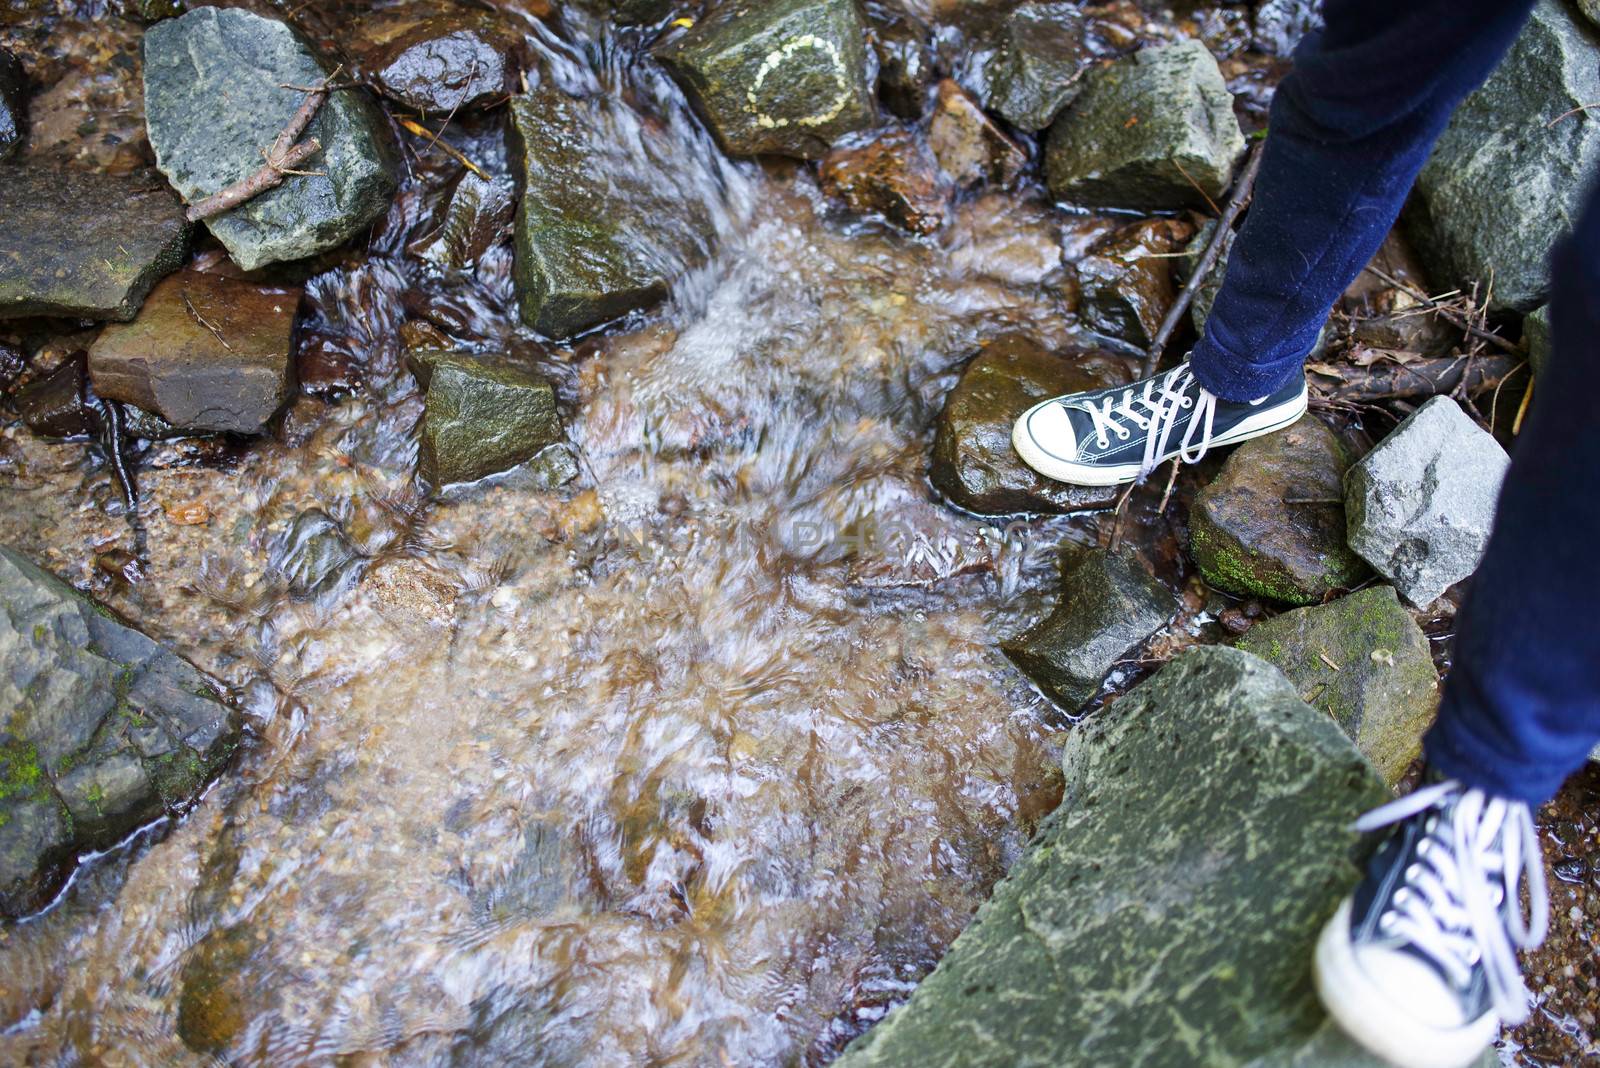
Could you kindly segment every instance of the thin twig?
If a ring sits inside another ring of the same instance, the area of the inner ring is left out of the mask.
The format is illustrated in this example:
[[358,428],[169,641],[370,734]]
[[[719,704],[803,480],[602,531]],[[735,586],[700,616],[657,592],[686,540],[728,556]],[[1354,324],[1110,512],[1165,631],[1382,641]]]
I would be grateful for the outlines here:
[[1109,551],[1116,552],[1120,545],[1122,530],[1122,524],[1125,513],[1125,509],[1132,492],[1140,484],[1137,480],[1129,483],[1127,488],[1120,496],[1114,509],[1114,519],[1111,538],[1109,545]]
[[1455,311],[1443,305],[1440,301],[1455,293],[1439,298],[1432,298],[1370,263],[1364,269],[1381,280],[1420,301],[1447,321],[1469,335],[1496,346],[1509,353],[1518,353],[1517,347],[1498,335],[1481,329]]
[[1210,195],[1191,177],[1175,157],[1172,161],[1186,179],[1201,195],[1206,201],[1214,214],[1221,215],[1221,210]]
[[[437,141],[437,143],[447,154],[466,167],[481,179],[488,180],[488,177],[482,169],[448,142]],[[411,119],[404,117],[396,117],[396,121],[409,132],[419,136],[433,136],[434,132]]]
[[1180,463],[1180,458],[1173,458],[1171,469],[1156,515],[1163,515],[1172,495]]
[[181,294],[182,301],[189,313],[197,322],[211,333],[226,350],[231,351],[231,347],[222,334],[219,328],[204,318],[192,304],[187,292]]
[[1537,379],[1531,377],[1513,422],[1511,431],[1513,438],[1519,434],[1529,407]]
[[1225,208],[1220,214],[1210,242],[1183,289],[1167,313],[1148,350],[1141,369],[1141,378],[1148,378],[1153,374],[1161,355],[1182,317],[1186,312],[1206,276],[1216,261],[1235,220],[1248,199],[1260,166],[1264,143],[1258,143],[1253,149]]
[[197,222],[226,212],[281,184],[293,168],[321,149],[320,143],[314,139],[295,145],[275,161],[269,158],[257,172],[190,206],[186,213],[187,220]]
[[1595,103],[1581,104],[1563,113],[1550,121],[1546,125],[1547,130],[1567,118],[1575,114],[1581,113],[1593,108],[1600,108],[1600,102]]

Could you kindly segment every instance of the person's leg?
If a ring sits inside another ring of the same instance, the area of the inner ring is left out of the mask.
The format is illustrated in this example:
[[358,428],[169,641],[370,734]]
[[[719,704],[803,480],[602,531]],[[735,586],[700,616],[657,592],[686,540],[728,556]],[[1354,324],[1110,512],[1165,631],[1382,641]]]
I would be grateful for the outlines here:
[[1224,281],[1190,363],[1199,384],[1226,401],[1250,401],[1273,393],[1299,374],[1334,301],[1369,261],[1389,231],[1426,157],[1459,101],[1486,78],[1510,46],[1532,6],[1532,0],[1326,0],[1324,30],[1308,35],[1294,53],[1294,66],[1274,97],[1263,161],[1249,212],[1232,246]]
[[1546,801],[1600,740],[1600,627],[1593,602],[1600,593],[1600,441],[1594,434],[1600,395],[1600,186],[1598,182],[1573,234],[1561,243],[1552,261],[1551,359],[1536,387],[1527,418],[1514,447],[1490,542],[1459,617],[1452,668],[1437,722],[1426,739],[1426,756],[1432,768],[1488,793],[1536,805]]

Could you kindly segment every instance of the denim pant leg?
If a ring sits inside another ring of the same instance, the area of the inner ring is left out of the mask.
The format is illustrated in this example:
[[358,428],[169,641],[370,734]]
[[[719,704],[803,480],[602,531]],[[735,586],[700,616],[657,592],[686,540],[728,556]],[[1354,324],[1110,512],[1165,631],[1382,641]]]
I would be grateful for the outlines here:
[[1275,94],[1263,161],[1250,209],[1230,253],[1225,279],[1190,364],[1205,388],[1228,400],[1251,400],[1271,393],[1298,374],[1334,301],[1368,262],[1392,226],[1421,166],[1457,104],[1492,72],[1525,21],[1534,0],[1326,0],[1325,29],[1307,36],[1294,54],[1294,67]]
[[1600,626],[1595,602],[1600,598],[1600,437],[1596,436],[1600,399],[1600,184],[1596,184],[1574,233],[1559,246],[1552,261],[1551,358],[1538,382],[1524,427],[1515,444],[1488,549],[1458,620],[1453,666],[1437,722],[1424,742],[1428,760],[1438,771],[1491,793],[1537,804],[1547,800],[1600,740]]

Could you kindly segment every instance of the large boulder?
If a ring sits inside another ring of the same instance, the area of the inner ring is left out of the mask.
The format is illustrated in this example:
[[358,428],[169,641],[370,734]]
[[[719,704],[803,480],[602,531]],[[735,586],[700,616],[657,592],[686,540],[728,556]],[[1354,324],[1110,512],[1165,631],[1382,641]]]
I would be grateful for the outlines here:
[[186,252],[190,228],[176,199],[166,190],[135,179],[33,166],[0,166],[0,319],[42,314],[104,320],[131,320],[155,282],[178,267]]
[[1187,652],[1070,735],[1063,755],[1064,797],[1028,849],[914,995],[834,1062],[841,1068],[1039,1068],[1078,1064],[1115,1068],[1200,1064],[1218,1068],[1307,1065],[1378,1068],[1326,1023],[1311,982],[1310,961],[1318,930],[1359,876],[1351,819],[1390,796],[1363,757],[1326,716],[1305,704],[1276,669],[1245,652],[1212,646]]
[[1195,496],[1190,513],[1190,552],[1206,581],[1217,589],[1300,605],[1319,603],[1333,590],[1354,588],[1368,573],[1363,561],[1346,544],[1342,481],[1352,459],[1334,432],[1310,414],[1285,430],[1246,442],[1231,455],[1216,478]]
[[713,229],[703,191],[709,185],[700,164],[619,101],[602,98],[573,99],[548,80],[511,103],[511,137],[521,198],[515,218],[515,277],[522,320],[548,337],[567,337],[662,299],[673,279],[708,255]]
[[935,487],[957,506],[979,514],[998,515],[1031,512],[1061,513],[1110,507],[1121,492],[1115,487],[1077,487],[1047,479],[1024,464],[1011,445],[1011,431],[1016,418],[1038,401],[1066,393],[1101,388],[1126,380],[1126,373],[1107,361],[1049,353],[1028,338],[1013,333],[990,342],[973,358],[948,396],[938,421],[932,455],[931,479]]
[[89,348],[88,371],[98,396],[125,402],[161,416],[177,429],[257,434],[288,398],[291,390],[291,357],[295,320],[302,293],[298,287],[266,286],[206,273],[182,271],[164,280],[153,291],[132,323],[109,325]]
[[1344,480],[1349,544],[1412,603],[1424,608],[1476,569],[1485,551],[1509,457],[1495,439],[1471,420],[1453,399],[1439,395],[1420,406],[1350,471]]
[[1331,716],[1356,744],[1390,785],[1397,784],[1420,753],[1422,736],[1433,717],[1439,701],[1439,682],[1427,637],[1399,601],[1392,587],[1379,585],[1337,599],[1328,604],[1297,609],[1252,626],[1237,647],[1262,657],[1282,670],[1307,702]]
[[868,76],[866,28],[854,0],[727,0],[694,27],[656,47],[654,54],[673,72],[729,154],[772,153],[807,158],[820,158],[840,135],[870,127],[876,120],[875,100]]
[[18,148],[23,140],[27,81],[21,63],[7,50],[0,48],[0,160],[4,160]]
[[1084,21],[1080,4],[1058,0],[1026,0],[1007,13],[996,26],[994,52],[985,65],[985,105],[1019,129],[1030,132],[1044,129],[1080,90],[1080,79],[1092,58],[1084,46]]
[[1051,613],[1017,636],[1002,643],[1001,648],[1012,661],[1049,696],[1071,712],[1093,698],[1113,666],[1168,622],[1176,608],[1175,598],[1135,560],[1099,549],[1072,551],[1065,559],[1058,599]]
[[496,14],[459,5],[414,0],[405,4],[375,12],[358,22],[356,51],[359,69],[373,86],[385,96],[417,111],[449,114],[502,101],[513,92],[519,70],[515,55],[517,39],[510,26]]
[[0,718],[0,914],[15,918],[47,904],[80,853],[113,844],[143,824],[188,803],[221,766],[238,740],[239,720],[204,674],[13,550],[0,545]]
[[1510,52],[1488,81],[1460,105],[1418,178],[1409,220],[1412,236],[1435,281],[1467,290],[1474,281],[1486,288],[1492,282],[1492,308],[1527,311],[1544,302],[1549,294],[1548,259],[1551,247],[1577,217],[1593,174],[1600,169],[1600,124],[1582,110],[1600,100],[1600,30],[1580,19],[1565,0],[1541,0]]
[[509,362],[494,362],[466,353],[423,350],[411,352],[408,360],[424,393],[424,413],[420,427],[420,462],[423,475],[434,488],[474,481],[521,464],[564,437],[552,386],[543,378]]
[[[203,199],[260,170],[263,150],[271,146],[307,95],[301,87],[320,86],[331,72],[313,54],[307,42],[287,24],[234,8],[202,7],[151,26],[143,39],[145,113],[149,139],[162,172],[189,203]],[[314,255],[342,244],[386,211],[396,187],[392,150],[382,114],[364,89],[340,88],[330,93],[302,135],[323,146],[305,165],[306,174],[290,176],[280,185],[205,223],[243,270]]]
[[1045,158],[1049,187],[1057,197],[1081,206],[1153,210],[1207,206],[1207,198],[1222,200],[1246,145],[1218,65],[1201,41],[1188,40],[1144,50],[1087,73],[1081,93],[1050,127]]

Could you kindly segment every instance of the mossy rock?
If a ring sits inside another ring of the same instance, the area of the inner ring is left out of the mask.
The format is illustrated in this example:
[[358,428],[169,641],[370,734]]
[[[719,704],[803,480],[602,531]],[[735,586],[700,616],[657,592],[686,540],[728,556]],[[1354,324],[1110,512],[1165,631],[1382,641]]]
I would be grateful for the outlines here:
[[420,462],[423,475],[434,488],[477,480],[521,464],[564,436],[551,384],[542,377],[508,363],[491,361],[465,353],[420,351],[411,353],[409,360],[426,397],[420,432]]

